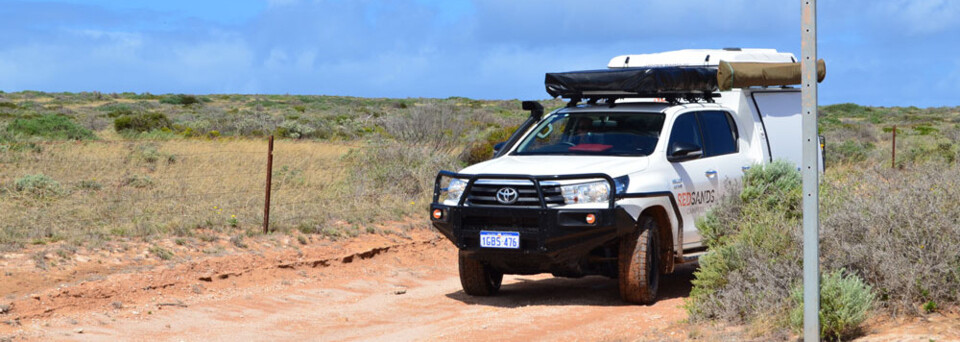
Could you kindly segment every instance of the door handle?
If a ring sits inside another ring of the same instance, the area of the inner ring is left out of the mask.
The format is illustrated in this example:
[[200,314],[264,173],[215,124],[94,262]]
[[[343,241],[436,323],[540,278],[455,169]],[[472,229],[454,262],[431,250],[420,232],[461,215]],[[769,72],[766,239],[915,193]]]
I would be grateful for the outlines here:
[[716,170],[707,170],[705,173],[706,177],[711,178],[716,177],[718,173]]

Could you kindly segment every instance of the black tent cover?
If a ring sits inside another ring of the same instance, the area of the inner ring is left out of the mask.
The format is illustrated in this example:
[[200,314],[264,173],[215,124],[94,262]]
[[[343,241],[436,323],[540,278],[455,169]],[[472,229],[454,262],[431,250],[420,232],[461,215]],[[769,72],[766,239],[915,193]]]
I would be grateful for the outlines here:
[[578,71],[555,73],[547,73],[545,80],[546,91],[553,97],[575,98],[636,97],[659,97],[682,96],[697,94],[709,94],[717,91],[717,67],[693,67],[685,66],[683,67],[645,67]]

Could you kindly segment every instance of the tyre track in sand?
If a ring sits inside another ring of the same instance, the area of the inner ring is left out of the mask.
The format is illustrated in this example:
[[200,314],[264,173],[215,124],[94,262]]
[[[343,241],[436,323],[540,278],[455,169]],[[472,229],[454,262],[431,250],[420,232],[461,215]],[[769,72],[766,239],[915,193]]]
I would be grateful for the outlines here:
[[[303,249],[298,256],[293,250],[273,255],[233,255],[131,275],[120,275],[66,289],[52,289],[42,294],[42,300],[29,299],[14,303],[14,310],[1,319],[18,318],[21,324],[0,333],[38,339],[101,341],[131,340],[172,341],[309,340],[521,340],[681,340],[687,337],[677,323],[687,317],[681,306],[689,291],[695,264],[680,266],[675,274],[663,277],[660,300],[649,306],[627,305],[620,300],[616,281],[605,277],[557,278],[548,275],[526,276],[506,276],[500,293],[493,297],[470,297],[462,292],[457,273],[456,248],[429,230],[414,231],[409,241],[395,244],[374,236],[363,236],[338,248]],[[72,298],[72,302],[57,302],[58,298]],[[110,294],[85,298],[85,294]],[[110,304],[122,300],[120,308]]]

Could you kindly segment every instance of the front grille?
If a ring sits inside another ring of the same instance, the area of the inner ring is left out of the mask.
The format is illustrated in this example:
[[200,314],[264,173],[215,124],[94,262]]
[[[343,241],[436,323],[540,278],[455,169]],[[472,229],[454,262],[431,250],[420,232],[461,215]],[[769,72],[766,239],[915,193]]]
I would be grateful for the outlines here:
[[[535,187],[530,181],[523,184],[499,184],[477,181],[466,195],[466,204],[471,205],[499,206],[518,207],[540,207],[540,201]],[[545,202],[548,206],[553,205],[563,204],[564,200],[559,185],[541,185]],[[518,198],[513,204],[505,204],[498,201],[497,196],[497,191],[507,187],[517,190]]]

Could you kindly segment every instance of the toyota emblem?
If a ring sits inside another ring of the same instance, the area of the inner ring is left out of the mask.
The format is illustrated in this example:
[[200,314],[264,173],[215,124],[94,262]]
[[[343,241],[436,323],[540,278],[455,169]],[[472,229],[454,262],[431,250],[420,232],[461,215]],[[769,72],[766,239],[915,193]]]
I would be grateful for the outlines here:
[[497,201],[503,204],[508,204],[506,205],[512,204],[516,202],[518,198],[518,193],[516,189],[509,187],[504,187],[497,190],[496,197]]

